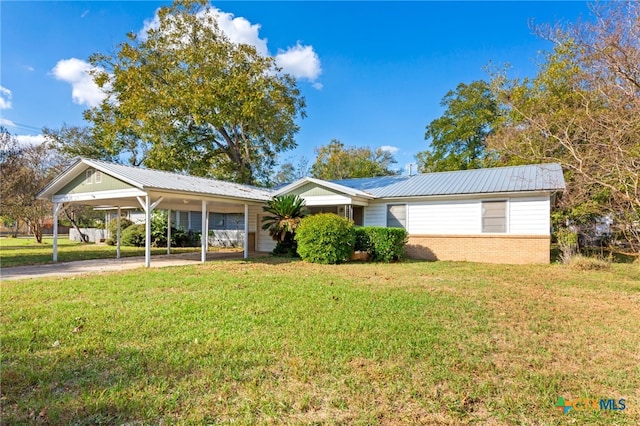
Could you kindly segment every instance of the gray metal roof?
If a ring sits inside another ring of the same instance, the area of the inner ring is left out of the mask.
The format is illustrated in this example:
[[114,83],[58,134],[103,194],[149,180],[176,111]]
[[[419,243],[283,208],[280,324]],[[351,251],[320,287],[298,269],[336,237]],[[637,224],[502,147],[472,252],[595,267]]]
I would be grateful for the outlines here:
[[421,174],[410,176],[398,176],[342,180],[334,183],[368,192],[374,196],[380,198],[450,195],[493,193],[548,191],[557,191],[565,189],[565,184],[560,164],[541,164],[531,165],[444,172]]
[[272,195],[270,190],[252,186],[206,178],[196,177],[163,171],[147,169],[90,159],[80,158],[64,172],[48,185],[38,194],[38,198],[49,198],[58,190],[80,172],[88,167],[92,167],[142,190],[155,190],[199,194],[211,196],[225,197],[259,201],[265,201],[270,199]]
[[207,178],[184,175],[175,173],[129,166],[101,161],[84,159],[83,162],[104,172],[115,176],[141,189],[152,189],[198,193],[219,196],[250,199],[263,201],[271,199],[271,192],[267,189],[230,182]]

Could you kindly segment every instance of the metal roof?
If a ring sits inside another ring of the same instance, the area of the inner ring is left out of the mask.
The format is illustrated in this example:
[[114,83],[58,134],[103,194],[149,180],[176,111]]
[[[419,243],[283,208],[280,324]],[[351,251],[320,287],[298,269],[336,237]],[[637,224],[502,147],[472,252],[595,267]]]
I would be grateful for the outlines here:
[[565,184],[560,164],[548,164],[516,166],[421,174],[410,176],[397,176],[334,181],[338,184],[365,191],[378,198],[413,197],[424,196],[520,192],[549,191],[565,190]]
[[189,176],[181,174],[117,164],[103,161],[81,158],[38,194],[44,197],[56,191],[70,179],[76,176],[79,169],[84,165],[84,168],[92,167],[142,190],[159,190],[198,194],[263,201],[269,200],[272,195],[268,189],[207,178]]

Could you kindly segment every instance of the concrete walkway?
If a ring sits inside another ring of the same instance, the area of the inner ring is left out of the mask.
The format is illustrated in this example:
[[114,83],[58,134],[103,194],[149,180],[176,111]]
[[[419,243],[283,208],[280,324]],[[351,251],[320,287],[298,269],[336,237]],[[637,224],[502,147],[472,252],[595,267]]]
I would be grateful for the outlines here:
[[[1,268],[0,275],[2,281],[9,280],[85,274],[141,268],[144,268],[145,257],[127,257],[119,259],[102,259],[67,262],[52,264],[35,265]],[[182,253],[184,254],[160,255],[152,255],[151,260],[151,268],[195,264],[201,263],[200,253]],[[243,259],[243,251],[237,252],[211,252],[207,254],[207,260]]]

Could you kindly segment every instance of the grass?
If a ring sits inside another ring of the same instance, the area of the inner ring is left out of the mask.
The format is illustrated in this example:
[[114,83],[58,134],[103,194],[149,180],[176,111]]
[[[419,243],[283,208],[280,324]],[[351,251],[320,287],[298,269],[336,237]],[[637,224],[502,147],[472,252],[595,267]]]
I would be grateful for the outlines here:
[[[44,238],[41,245],[36,244],[33,238],[2,238],[0,240],[0,263],[2,267],[8,267],[52,263],[53,243],[53,238]],[[116,258],[116,247],[104,244],[84,243],[71,241],[67,238],[58,238],[58,262],[64,262],[80,260]],[[121,257],[144,256],[144,247],[129,247],[121,246]],[[198,252],[201,248],[175,248],[171,249],[172,253]],[[152,254],[166,254],[166,247],[152,249]]]
[[[513,266],[447,262],[425,263],[318,265],[261,257],[250,261],[211,262],[201,265],[42,280],[2,282],[2,413],[2,424],[42,423],[59,424],[363,424],[608,424],[631,425],[640,424],[640,332],[640,265],[613,265],[606,271],[581,271],[563,265]],[[626,399],[626,410],[619,412],[573,410],[563,415],[554,405],[560,396],[570,400],[577,397]]]

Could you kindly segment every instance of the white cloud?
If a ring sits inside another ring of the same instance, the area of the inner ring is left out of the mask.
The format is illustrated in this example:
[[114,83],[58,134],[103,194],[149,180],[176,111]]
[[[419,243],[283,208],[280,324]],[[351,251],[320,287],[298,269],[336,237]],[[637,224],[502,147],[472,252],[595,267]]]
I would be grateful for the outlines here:
[[95,83],[89,73],[93,67],[88,63],[82,60],[74,58],[64,60],[60,60],[52,70],[52,72],[56,79],[64,81],[72,85],[72,98],[74,102],[81,105],[83,104],[92,107],[97,107],[106,95]]
[[254,46],[259,54],[263,56],[268,56],[267,39],[259,38],[259,32],[261,25],[257,24],[253,24],[243,17],[236,17],[231,13],[227,13],[215,8],[211,8],[209,13],[213,14],[220,28],[229,38],[233,43],[242,44],[248,44]]
[[28,71],[32,72],[36,69],[34,67],[29,65],[25,65],[24,68]]
[[386,145],[382,146],[379,148],[383,151],[386,151],[392,154],[396,154],[399,150],[397,147]]
[[16,127],[16,124],[12,121],[11,120],[0,117],[0,125],[3,126],[12,127]]
[[84,11],[80,16],[80,18],[83,18],[87,16],[90,12],[88,9]]
[[0,110],[3,109],[8,109],[12,108],[11,100],[12,96],[12,92],[8,89],[2,86],[0,86]]
[[15,135],[16,139],[20,145],[38,145],[42,144],[45,140],[45,139],[44,135],[40,134],[38,135]]
[[[242,43],[254,46],[259,54],[263,56],[269,56],[269,51],[267,45],[268,39],[260,37],[259,32],[261,28],[261,24],[253,24],[244,17],[235,17],[232,13],[224,12],[214,6],[200,12],[200,17],[212,16],[230,41],[238,44]],[[298,79],[308,80],[318,90],[322,88],[322,84],[316,81],[322,72],[319,58],[312,46],[298,44],[285,50],[279,50],[275,58],[277,64],[285,72]],[[159,21],[157,11],[154,18],[145,21],[143,27],[137,35],[144,40],[148,31],[159,27]]]
[[280,50],[275,58],[278,65],[286,72],[297,78],[305,79],[314,82],[322,72],[319,58],[312,46],[304,46],[297,42],[296,46],[290,48],[285,51]]

